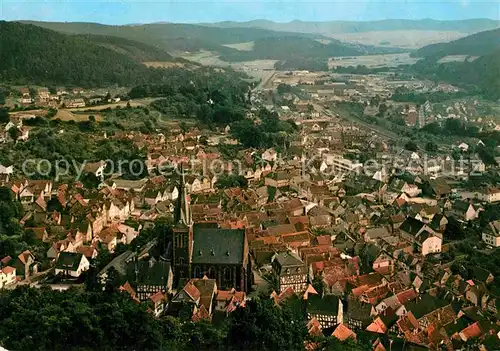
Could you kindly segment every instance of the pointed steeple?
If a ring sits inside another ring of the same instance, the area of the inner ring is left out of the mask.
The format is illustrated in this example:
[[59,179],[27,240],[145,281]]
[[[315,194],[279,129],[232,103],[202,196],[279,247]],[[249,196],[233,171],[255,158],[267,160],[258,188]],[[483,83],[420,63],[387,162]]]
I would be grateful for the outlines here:
[[191,226],[192,222],[190,207],[190,202],[185,185],[185,174],[181,163],[179,170],[180,175],[179,186],[179,195],[178,197],[174,215],[174,220],[176,225],[180,225]]

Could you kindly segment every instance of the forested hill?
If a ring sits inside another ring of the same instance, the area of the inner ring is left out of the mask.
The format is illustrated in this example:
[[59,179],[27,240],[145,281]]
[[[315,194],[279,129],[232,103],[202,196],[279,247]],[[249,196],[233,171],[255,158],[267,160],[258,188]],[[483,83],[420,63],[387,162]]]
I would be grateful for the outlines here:
[[[159,79],[155,73],[156,71],[137,62],[127,54],[123,54],[81,37],[70,36],[32,25],[13,22],[0,21],[0,48],[0,81],[24,84],[35,84],[48,85],[53,84],[86,86],[102,86],[115,84],[124,85],[129,85],[149,82],[153,79]],[[163,59],[169,58],[163,55]]]
[[451,55],[459,55],[480,56],[487,55],[496,51],[496,50],[500,50],[500,28],[482,32],[481,32],[453,41],[446,43],[431,44],[420,49],[411,54],[415,57],[426,57],[439,58]]
[[417,73],[431,79],[445,81],[462,86],[471,85],[476,86],[485,97],[495,100],[500,99],[500,48],[497,51],[480,57],[472,62],[460,62],[438,63],[435,58],[427,58],[419,61],[413,67]]
[[180,51],[186,51],[208,50],[224,53],[238,50],[228,48],[222,45],[254,41],[271,37],[285,37],[291,35],[312,39],[327,39],[318,34],[307,34],[280,32],[258,28],[233,28],[229,29],[188,24],[162,23],[156,23],[140,25],[129,25],[115,26],[92,23],[71,23],[49,22],[25,21],[21,23],[27,23],[68,34],[91,34],[126,38],[132,40],[155,46],[170,53]]
[[[304,58],[324,59],[334,56],[356,56],[368,54],[401,52],[400,49],[374,47],[365,45],[351,44],[313,33],[300,33],[281,31],[276,31],[259,28],[222,28],[188,24],[158,23],[139,25],[112,26],[93,23],[24,22],[23,22],[31,24],[68,34],[86,34],[118,37],[140,42],[157,48],[172,54],[188,51],[207,50],[221,55],[221,59],[233,62],[260,59],[269,59],[284,60],[292,58]],[[241,44],[248,43],[254,47],[249,50],[237,50],[229,45],[234,44]]]
[[165,51],[155,46],[150,45],[120,37],[86,34],[77,36],[92,42],[110,49],[118,53],[128,56],[138,62],[161,61],[171,61],[175,59]]

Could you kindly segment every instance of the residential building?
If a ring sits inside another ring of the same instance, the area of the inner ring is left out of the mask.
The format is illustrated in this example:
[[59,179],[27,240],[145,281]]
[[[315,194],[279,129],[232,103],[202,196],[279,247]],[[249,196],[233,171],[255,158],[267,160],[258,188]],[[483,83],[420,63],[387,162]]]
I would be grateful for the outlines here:
[[294,291],[298,293],[306,290],[308,285],[307,282],[307,268],[303,261],[296,255],[290,252],[283,252],[275,255],[272,261],[273,272],[278,282],[279,294],[288,288],[293,288]]
[[343,323],[343,305],[339,297],[332,295],[326,295],[322,297],[318,295],[313,294],[308,297],[307,302],[307,306],[306,308],[308,320],[315,319],[319,322],[322,328],[333,327],[338,324]]
[[82,273],[86,271],[90,268],[90,264],[88,260],[82,253],[66,252],[61,252],[58,257],[56,261],[55,268],[55,274],[58,275],[60,274],[66,277],[78,278]]

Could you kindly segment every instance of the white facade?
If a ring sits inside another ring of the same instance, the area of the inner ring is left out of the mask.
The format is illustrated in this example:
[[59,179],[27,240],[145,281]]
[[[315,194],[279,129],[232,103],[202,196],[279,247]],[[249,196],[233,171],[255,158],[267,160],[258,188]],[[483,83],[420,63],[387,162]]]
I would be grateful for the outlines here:
[[425,256],[429,254],[442,252],[441,251],[442,243],[442,239],[436,236],[430,236],[424,241],[423,241],[421,249],[422,251],[422,255]]
[[330,154],[326,154],[325,157],[326,164],[331,166],[336,170],[342,171],[345,172],[350,172],[358,170],[362,168],[364,164],[357,162],[353,161],[349,159],[346,159],[339,155]]
[[13,267],[6,267],[2,269],[0,269],[0,289],[1,289],[6,286],[13,284],[16,282],[16,269]]
[[500,201],[500,189],[489,189],[483,194],[481,194],[481,196],[482,200],[486,202],[491,203],[495,202]]
[[65,275],[73,277],[78,278],[83,272],[88,270],[90,266],[90,264],[87,258],[82,254],[81,259],[78,266],[76,270],[65,270],[56,268],[55,270],[55,274],[57,275],[61,273]]
[[482,239],[485,243],[494,247],[500,247],[500,236],[489,233],[482,233]]

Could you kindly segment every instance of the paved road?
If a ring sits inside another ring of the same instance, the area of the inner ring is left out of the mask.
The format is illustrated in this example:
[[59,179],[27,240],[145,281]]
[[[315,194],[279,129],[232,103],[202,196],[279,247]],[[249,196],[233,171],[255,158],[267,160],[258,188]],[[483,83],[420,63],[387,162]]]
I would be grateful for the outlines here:
[[[400,136],[394,132],[388,131],[382,128],[368,123],[363,121],[347,112],[345,113],[339,111],[340,118],[353,122],[363,128],[367,129],[376,133],[379,135],[391,140],[396,140],[400,139]],[[323,113],[330,117],[334,117],[333,113],[329,111],[329,110],[325,108],[320,106]]]
[[274,71],[270,71],[269,73],[264,76],[261,80],[261,82],[252,90],[255,91],[256,91],[269,88],[272,82],[272,78],[274,77],[276,72]]

